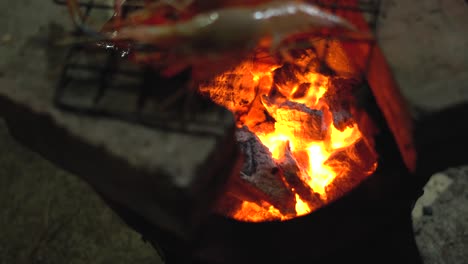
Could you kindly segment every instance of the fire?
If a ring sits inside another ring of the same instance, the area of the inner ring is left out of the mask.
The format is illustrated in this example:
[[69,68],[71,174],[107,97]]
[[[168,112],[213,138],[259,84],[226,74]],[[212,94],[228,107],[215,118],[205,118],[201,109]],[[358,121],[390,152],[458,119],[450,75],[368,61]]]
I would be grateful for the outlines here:
[[287,220],[287,218],[281,214],[282,213],[271,205],[267,205],[267,207],[259,205],[253,202],[243,201],[240,209],[236,211],[233,217],[236,219],[241,219],[245,221],[252,222],[261,222],[267,220],[273,220],[278,219],[283,220]]
[[[370,160],[359,166],[365,168],[356,174],[370,175],[376,168],[376,156],[368,157],[352,154],[353,148],[363,137],[356,123],[351,118],[345,127],[337,128],[333,121],[334,115],[330,109],[329,101],[326,97],[327,93],[332,85],[330,77],[311,71],[303,71],[302,68],[289,65],[258,65],[246,61],[230,72],[220,75],[211,82],[200,86],[200,91],[217,103],[226,107],[236,115],[239,127],[245,126],[256,135],[263,145],[267,147],[271,154],[272,159],[278,164],[283,163],[286,156],[297,166],[297,177],[308,186],[314,195],[308,197],[301,197],[305,192],[300,193],[292,186],[285,184],[293,194],[295,202],[294,208],[295,214],[288,214],[263,201],[254,202],[250,201],[242,201],[240,206],[230,216],[238,220],[254,222],[273,220],[285,220],[312,212],[321,206],[309,200],[315,197],[323,204],[330,201],[330,185],[340,176],[347,175],[351,169],[349,164],[353,162],[361,164],[363,160]],[[343,156],[350,157],[351,162],[344,160]],[[308,55],[302,60],[308,60]],[[300,60],[296,64],[305,62]],[[274,121],[264,121],[270,119]]]
[[[275,130],[266,134],[257,134],[262,142],[270,151],[274,160],[279,158],[282,150],[279,147],[285,142],[289,142],[292,151],[298,151],[305,150],[309,156],[308,164],[302,164],[307,170],[307,174],[303,176],[304,181],[316,192],[326,198],[325,187],[334,180],[337,174],[334,169],[324,164],[337,149],[349,146],[362,137],[356,126],[352,127],[347,127],[342,131],[338,130],[331,122],[328,128],[330,132],[330,140],[327,142],[322,141],[306,142],[290,133],[289,118],[286,112],[280,120],[276,120],[275,126]],[[327,86],[328,82],[326,78],[316,73],[309,73],[300,78],[305,82],[316,84],[308,89],[307,94],[299,99],[292,98],[292,95],[298,90],[297,85],[291,89],[284,88],[279,90],[286,91],[287,96],[290,101],[302,103],[311,108],[318,107],[321,99],[327,91]],[[260,74],[256,73],[251,81],[256,82],[262,78]],[[297,204],[304,201],[298,200],[296,195]],[[267,76],[272,76],[268,72]]]
[[308,204],[303,201],[298,194],[295,194],[296,202],[295,209],[298,216],[304,215],[310,212],[311,212],[311,209],[308,205]]
[[307,152],[309,157],[309,167],[307,171],[307,175],[306,182],[312,189],[320,194],[320,195],[325,196],[325,187],[337,176],[333,169],[325,165],[324,165],[330,154],[325,148],[323,143],[313,143],[307,148]]
[[[272,154],[273,159],[279,159],[281,152],[282,152],[281,147],[284,143],[288,143],[290,142],[290,138],[289,137],[282,134],[276,133],[269,133],[271,134],[263,135],[258,135],[258,136],[264,145],[269,149]],[[290,147],[293,148],[293,146]]]
[[306,145],[306,147],[302,149],[296,148],[297,145],[302,146],[305,144],[301,142],[301,139],[297,139],[290,135],[286,137],[285,133],[280,130],[279,132],[275,131],[265,135],[258,135],[263,144],[269,149],[274,159],[278,159],[282,153],[282,149],[280,148],[285,142],[289,142],[290,149],[294,152],[295,149],[302,150],[306,150],[309,158],[308,160],[308,164],[303,164],[307,171],[307,175],[304,175],[304,179],[311,188],[318,193],[326,197],[325,188],[336,176],[336,172],[330,167],[324,164],[333,153],[335,150],[348,146],[352,144],[362,136],[357,128],[347,128],[343,131],[337,130],[333,125],[330,126],[331,138],[328,148],[324,142],[312,142]]

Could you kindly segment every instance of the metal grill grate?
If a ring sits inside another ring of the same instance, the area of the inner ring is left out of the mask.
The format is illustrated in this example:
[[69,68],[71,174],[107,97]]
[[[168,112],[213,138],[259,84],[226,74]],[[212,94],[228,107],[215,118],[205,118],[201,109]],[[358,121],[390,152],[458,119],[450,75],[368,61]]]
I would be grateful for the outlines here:
[[[187,107],[172,107],[168,108],[160,107],[166,99],[172,97],[185,86],[189,80],[190,72],[186,71],[171,79],[162,78],[149,67],[132,65],[125,58],[129,51],[124,48],[117,48],[104,42],[92,47],[88,44],[77,42],[71,46],[65,61],[62,73],[56,89],[55,104],[60,109],[85,115],[114,118],[151,127],[165,128],[186,133],[198,133],[202,135],[217,135],[223,132],[215,130],[217,126],[211,125],[226,120],[226,113],[222,111],[209,115],[197,115],[193,113],[210,109],[210,103],[196,96],[186,96],[179,99],[187,103],[173,104],[180,106],[191,104]],[[362,13],[373,33],[377,31],[381,0],[360,0],[356,6],[355,1],[341,0],[318,0],[310,2],[338,14],[355,13]],[[77,0],[83,15],[81,22],[87,24],[106,13],[109,19],[114,8],[111,0]],[[123,9],[123,16],[128,11],[140,7],[145,0],[126,0]],[[72,33],[78,37],[87,35],[86,28],[77,24],[76,30]],[[361,39],[355,39],[351,37],[341,41],[357,41],[366,42],[373,46],[373,41]],[[66,6],[66,0],[52,0],[57,4]],[[331,39],[330,35],[321,38]]]

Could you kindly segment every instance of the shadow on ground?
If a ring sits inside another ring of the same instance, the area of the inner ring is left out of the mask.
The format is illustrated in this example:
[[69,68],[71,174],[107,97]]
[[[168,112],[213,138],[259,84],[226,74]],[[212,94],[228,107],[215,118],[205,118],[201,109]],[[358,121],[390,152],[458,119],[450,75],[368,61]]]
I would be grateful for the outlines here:
[[42,263],[55,264],[72,263],[76,264],[87,263],[162,263],[152,247],[148,244],[144,243],[139,235],[128,228],[100,199],[90,187],[76,177],[58,169],[37,155],[17,144],[9,135],[6,126],[1,121],[0,126],[0,209],[0,263],[4,264],[19,263]]

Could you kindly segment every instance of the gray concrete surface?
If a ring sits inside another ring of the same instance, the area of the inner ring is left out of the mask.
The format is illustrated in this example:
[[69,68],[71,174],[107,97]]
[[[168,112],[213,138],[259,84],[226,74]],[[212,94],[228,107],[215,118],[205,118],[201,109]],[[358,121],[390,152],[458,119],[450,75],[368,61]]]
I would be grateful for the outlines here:
[[416,1],[394,0],[382,0],[382,14],[379,21],[378,40],[391,66],[405,97],[414,105],[429,110],[436,110],[458,102],[468,101],[468,51],[468,32],[466,27],[468,23],[468,3],[464,0],[432,0]]
[[468,167],[450,169],[444,172],[434,175],[425,187],[425,194],[419,199],[413,212],[413,223],[416,239],[425,264],[449,264],[456,263],[464,264],[468,263]]
[[[56,168],[45,160],[14,142],[1,124],[0,132],[0,263],[160,263],[159,258],[149,246],[141,241],[137,234],[127,228],[99,199],[90,188],[75,177]],[[405,95],[414,104],[428,108],[440,108],[458,101],[468,100],[468,36],[467,32],[468,6],[464,0],[425,1],[383,0],[384,8],[379,39]],[[468,262],[468,169],[459,168],[449,170],[434,177],[427,187],[428,196],[423,197],[416,208],[414,222],[417,242],[426,264],[463,264]],[[42,28],[55,17],[65,14],[65,10],[56,8],[49,0],[39,1],[22,0],[12,1],[1,0],[0,5],[0,78],[8,69],[21,79],[22,65],[9,65],[5,63],[13,56],[25,56],[18,49],[39,34]],[[34,67],[33,61],[29,67]]]
[[138,234],[129,229],[97,196],[90,187],[76,177],[59,169],[36,154],[16,143],[9,135],[4,123],[0,121],[0,264],[22,264],[43,263],[53,264],[74,263],[78,264],[91,263],[160,263],[159,257],[150,245],[143,242]]
[[[89,263],[161,263],[160,258],[149,244],[144,243],[139,235],[127,227],[100,199],[91,188],[75,176],[58,169],[38,155],[16,143],[10,136],[3,122],[0,122],[0,264],[56,263],[72,263],[80,264]],[[22,0],[16,1],[0,0],[0,78],[10,73],[19,79],[22,75],[23,67],[36,67],[34,60],[27,65],[10,64],[13,57],[28,56],[24,48],[36,41],[45,41],[47,29],[52,22],[66,28],[69,23],[66,9],[55,6],[51,0],[37,1]]]

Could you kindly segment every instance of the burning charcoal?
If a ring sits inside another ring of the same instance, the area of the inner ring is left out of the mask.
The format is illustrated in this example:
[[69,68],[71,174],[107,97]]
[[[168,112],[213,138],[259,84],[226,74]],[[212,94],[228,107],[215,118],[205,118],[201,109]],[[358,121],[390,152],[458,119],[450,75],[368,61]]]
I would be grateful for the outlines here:
[[312,110],[303,104],[289,101],[285,101],[277,104],[271,100],[268,96],[263,96],[262,100],[265,107],[271,116],[277,121],[275,125],[276,129],[281,131],[296,138],[302,139],[304,142],[308,142],[318,140],[323,140],[326,132],[323,128],[323,113],[319,110]]
[[346,109],[350,107],[350,103],[355,100],[354,95],[358,88],[360,83],[358,80],[351,78],[336,77],[330,79],[330,86],[324,96],[328,103],[330,108],[338,110],[341,109]]
[[273,75],[273,79],[274,83],[279,90],[282,94],[287,95],[291,94],[292,90],[300,81],[297,76],[303,75],[302,74],[300,67],[296,65],[292,64],[285,64],[285,65],[281,67],[274,70]]
[[279,166],[283,173],[284,177],[290,188],[293,188],[303,201],[305,201],[311,209],[321,207],[322,203],[320,196],[313,192],[313,190],[300,178],[301,172],[297,162],[293,156],[290,149],[288,142],[284,142],[282,147],[280,147],[283,151],[280,152],[279,161]]
[[[315,71],[320,72],[327,71],[336,75],[347,75],[345,76],[355,75],[359,74],[358,67],[354,67],[352,62],[350,60],[349,53],[345,52],[343,48],[342,42],[338,39],[333,40],[328,38],[321,39],[315,39],[313,43],[317,56],[321,65],[321,68],[315,68]],[[324,2],[330,2],[329,0]],[[325,66],[325,70],[323,66]]]
[[303,83],[301,84],[300,84],[295,92],[293,93],[292,98],[294,99],[303,98],[307,93],[307,92],[311,85],[311,83]]
[[334,127],[341,131],[342,131],[347,127],[351,127],[354,123],[353,117],[350,112],[344,111],[337,111],[333,112],[332,110],[333,121]]
[[268,118],[265,111],[260,99],[258,98],[256,99],[255,99],[251,106],[251,108],[248,112],[248,113],[239,117],[239,121],[244,125],[251,128],[259,125],[266,122]]
[[242,169],[243,173],[250,176],[257,172],[258,166],[260,170],[266,168],[270,169],[276,168],[276,164],[272,158],[271,153],[261,142],[257,136],[251,132],[246,126],[236,131],[236,140],[244,156],[244,165]]
[[244,154],[245,158],[244,164],[240,178],[243,181],[247,184],[261,191],[263,195],[256,194],[255,196],[260,196],[278,209],[284,214],[288,214],[295,213],[295,198],[294,194],[290,191],[282,180],[279,169],[272,157],[271,152],[264,146],[256,135],[251,132],[245,127],[244,127],[236,132],[236,138],[241,150]]
[[367,144],[364,139],[360,139],[352,145],[332,155],[325,163],[327,165],[334,168],[338,171],[338,174],[334,181],[327,187],[327,197],[333,199],[338,198],[355,187],[371,173],[375,170],[375,162],[377,158],[376,154],[372,148]]
[[216,203],[214,207],[216,212],[222,214],[220,215],[232,216],[239,210],[241,209],[243,202],[256,203],[259,207],[269,202],[264,202],[271,200],[268,195],[263,192],[259,189],[254,186],[237,175],[230,178],[225,192]]
[[354,94],[359,84],[358,80],[347,78],[337,78],[339,77],[330,79],[330,84],[329,88],[325,94],[324,98],[333,116],[333,124],[338,130],[343,131],[347,127],[353,124],[352,114],[351,116],[352,105],[355,104],[355,96]]
[[268,134],[274,132],[275,128],[275,126],[274,122],[270,121],[266,122],[264,122],[253,127],[252,130],[253,131],[256,133],[259,132],[266,134]]
[[288,58],[284,58],[289,62],[300,68],[302,72],[306,71],[311,72],[319,72],[320,68],[320,64],[321,60],[317,56],[316,50],[312,47],[305,48],[303,47],[296,47],[297,43],[292,45],[288,52]]

